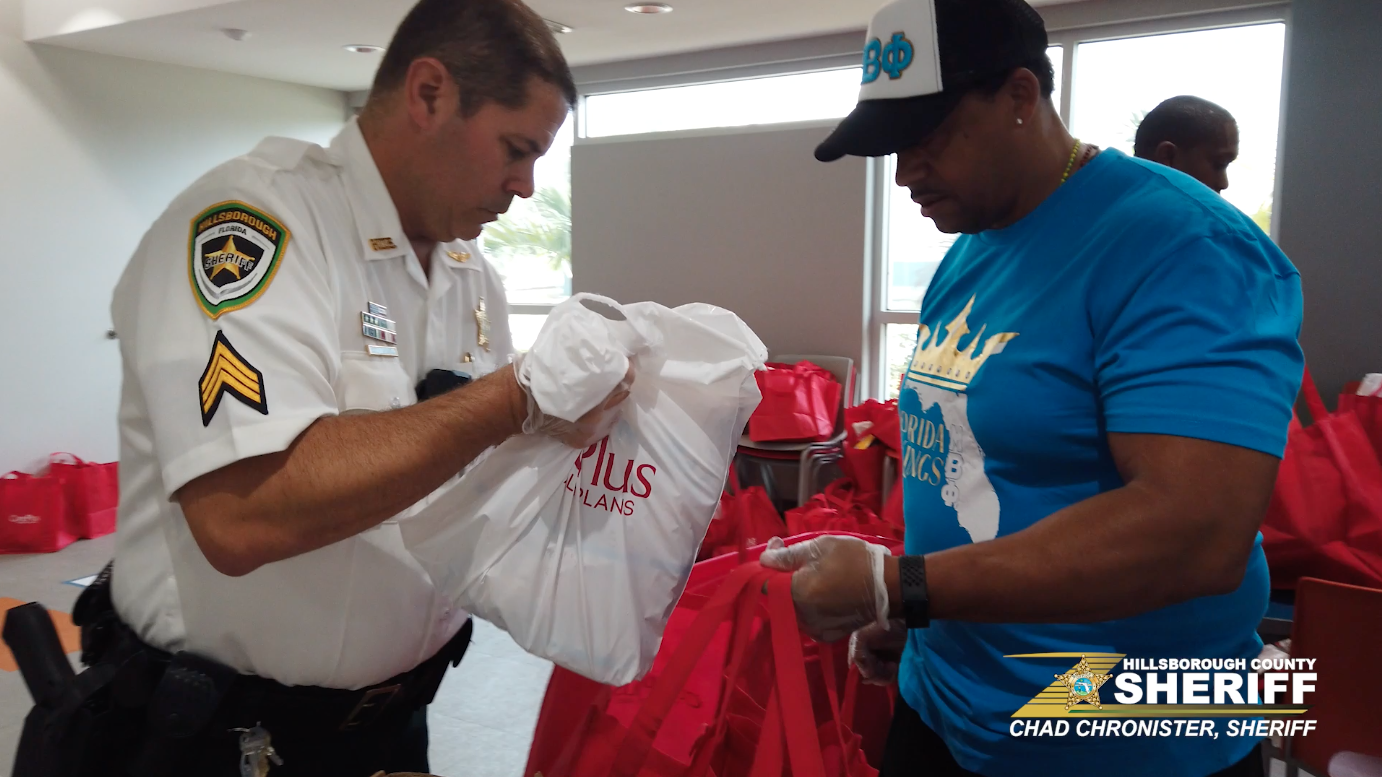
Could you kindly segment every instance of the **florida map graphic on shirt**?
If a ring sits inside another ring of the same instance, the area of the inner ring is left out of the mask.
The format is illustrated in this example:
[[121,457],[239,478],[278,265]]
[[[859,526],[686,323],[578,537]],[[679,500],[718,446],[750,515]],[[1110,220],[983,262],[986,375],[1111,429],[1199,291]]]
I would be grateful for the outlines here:
[[[993,486],[985,472],[985,457],[969,423],[966,387],[989,358],[999,353],[1019,332],[996,333],[985,338],[984,326],[968,341],[965,350],[959,350],[959,341],[971,332],[966,321],[976,301],[972,296],[959,315],[944,328],[944,339],[939,325],[933,333],[925,323],[919,327],[917,348],[904,378],[903,392],[915,391],[920,403],[919,413],[912,413],[904,406],[901,410],[902,437],[910,444],[904,445],[903,475],[940,488],[940,496],[945,505],[955,510],[959,524],[974,543],[994,539],[998,534],[1000,505]],[[941,413],[941,426],[926,417],[937,405]]]

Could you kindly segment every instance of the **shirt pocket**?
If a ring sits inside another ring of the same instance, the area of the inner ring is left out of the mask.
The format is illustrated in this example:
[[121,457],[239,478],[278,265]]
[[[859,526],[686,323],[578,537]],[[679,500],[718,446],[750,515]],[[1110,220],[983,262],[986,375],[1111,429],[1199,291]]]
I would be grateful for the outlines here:
[[364,353],[346,352],[341,354],[341,365],[335,388],[340,414],[385,411],[415,404],[416,399],[414,383],[397,358],[372,356]]

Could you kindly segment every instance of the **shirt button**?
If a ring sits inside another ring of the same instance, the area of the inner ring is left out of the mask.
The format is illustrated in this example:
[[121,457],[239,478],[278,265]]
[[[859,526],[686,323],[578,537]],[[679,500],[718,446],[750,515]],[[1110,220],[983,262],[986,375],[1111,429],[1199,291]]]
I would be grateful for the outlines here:
[[391,409],[397,409],[401,408],[402,404],[401,399],[396,396],[391,399],[390,404]]

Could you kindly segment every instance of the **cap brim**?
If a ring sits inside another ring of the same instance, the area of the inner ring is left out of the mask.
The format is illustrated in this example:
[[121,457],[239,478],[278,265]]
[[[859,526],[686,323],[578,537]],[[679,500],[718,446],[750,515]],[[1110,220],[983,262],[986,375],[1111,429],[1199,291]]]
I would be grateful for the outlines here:
[[960,101],[962,94],[957,90],[907,98],[866,100],[859,102],[856,107],[815,150],[815,158],[822,162],[834,161],[846,155],[873,157],[893,154],[915,145],[934,132]]

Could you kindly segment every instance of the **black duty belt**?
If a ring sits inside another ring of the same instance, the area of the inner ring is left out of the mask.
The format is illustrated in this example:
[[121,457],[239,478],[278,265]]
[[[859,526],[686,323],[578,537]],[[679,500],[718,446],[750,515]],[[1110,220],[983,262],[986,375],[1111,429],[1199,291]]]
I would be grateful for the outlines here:
[[[234,673],[216,662],[184,653],[172,654],[144,643],[115,613],[109,599],[109,573],[104,571],[74,609],[74,620],[83,627],[83,660],[94,666],[117,664],[129,683],[149,685],[150,713],[159,714],[159,691],[168,685],[165,679],[187,690],[175,690],[169,713],[186,724],[199,718],[208,731],[264,726],[277,740],[326,738],[344,736],[403,720],[432,701],[448,667],[457,665],[465,654],[473,632],[473,623],[468,620],[457,634],[434,656],[413,669],[367,688],[350,690],[285,685],[269,679]],[[226,685],[214,693],[220,698],[215,710],[177,710],[178,700],[208,695],[212,685]]]

